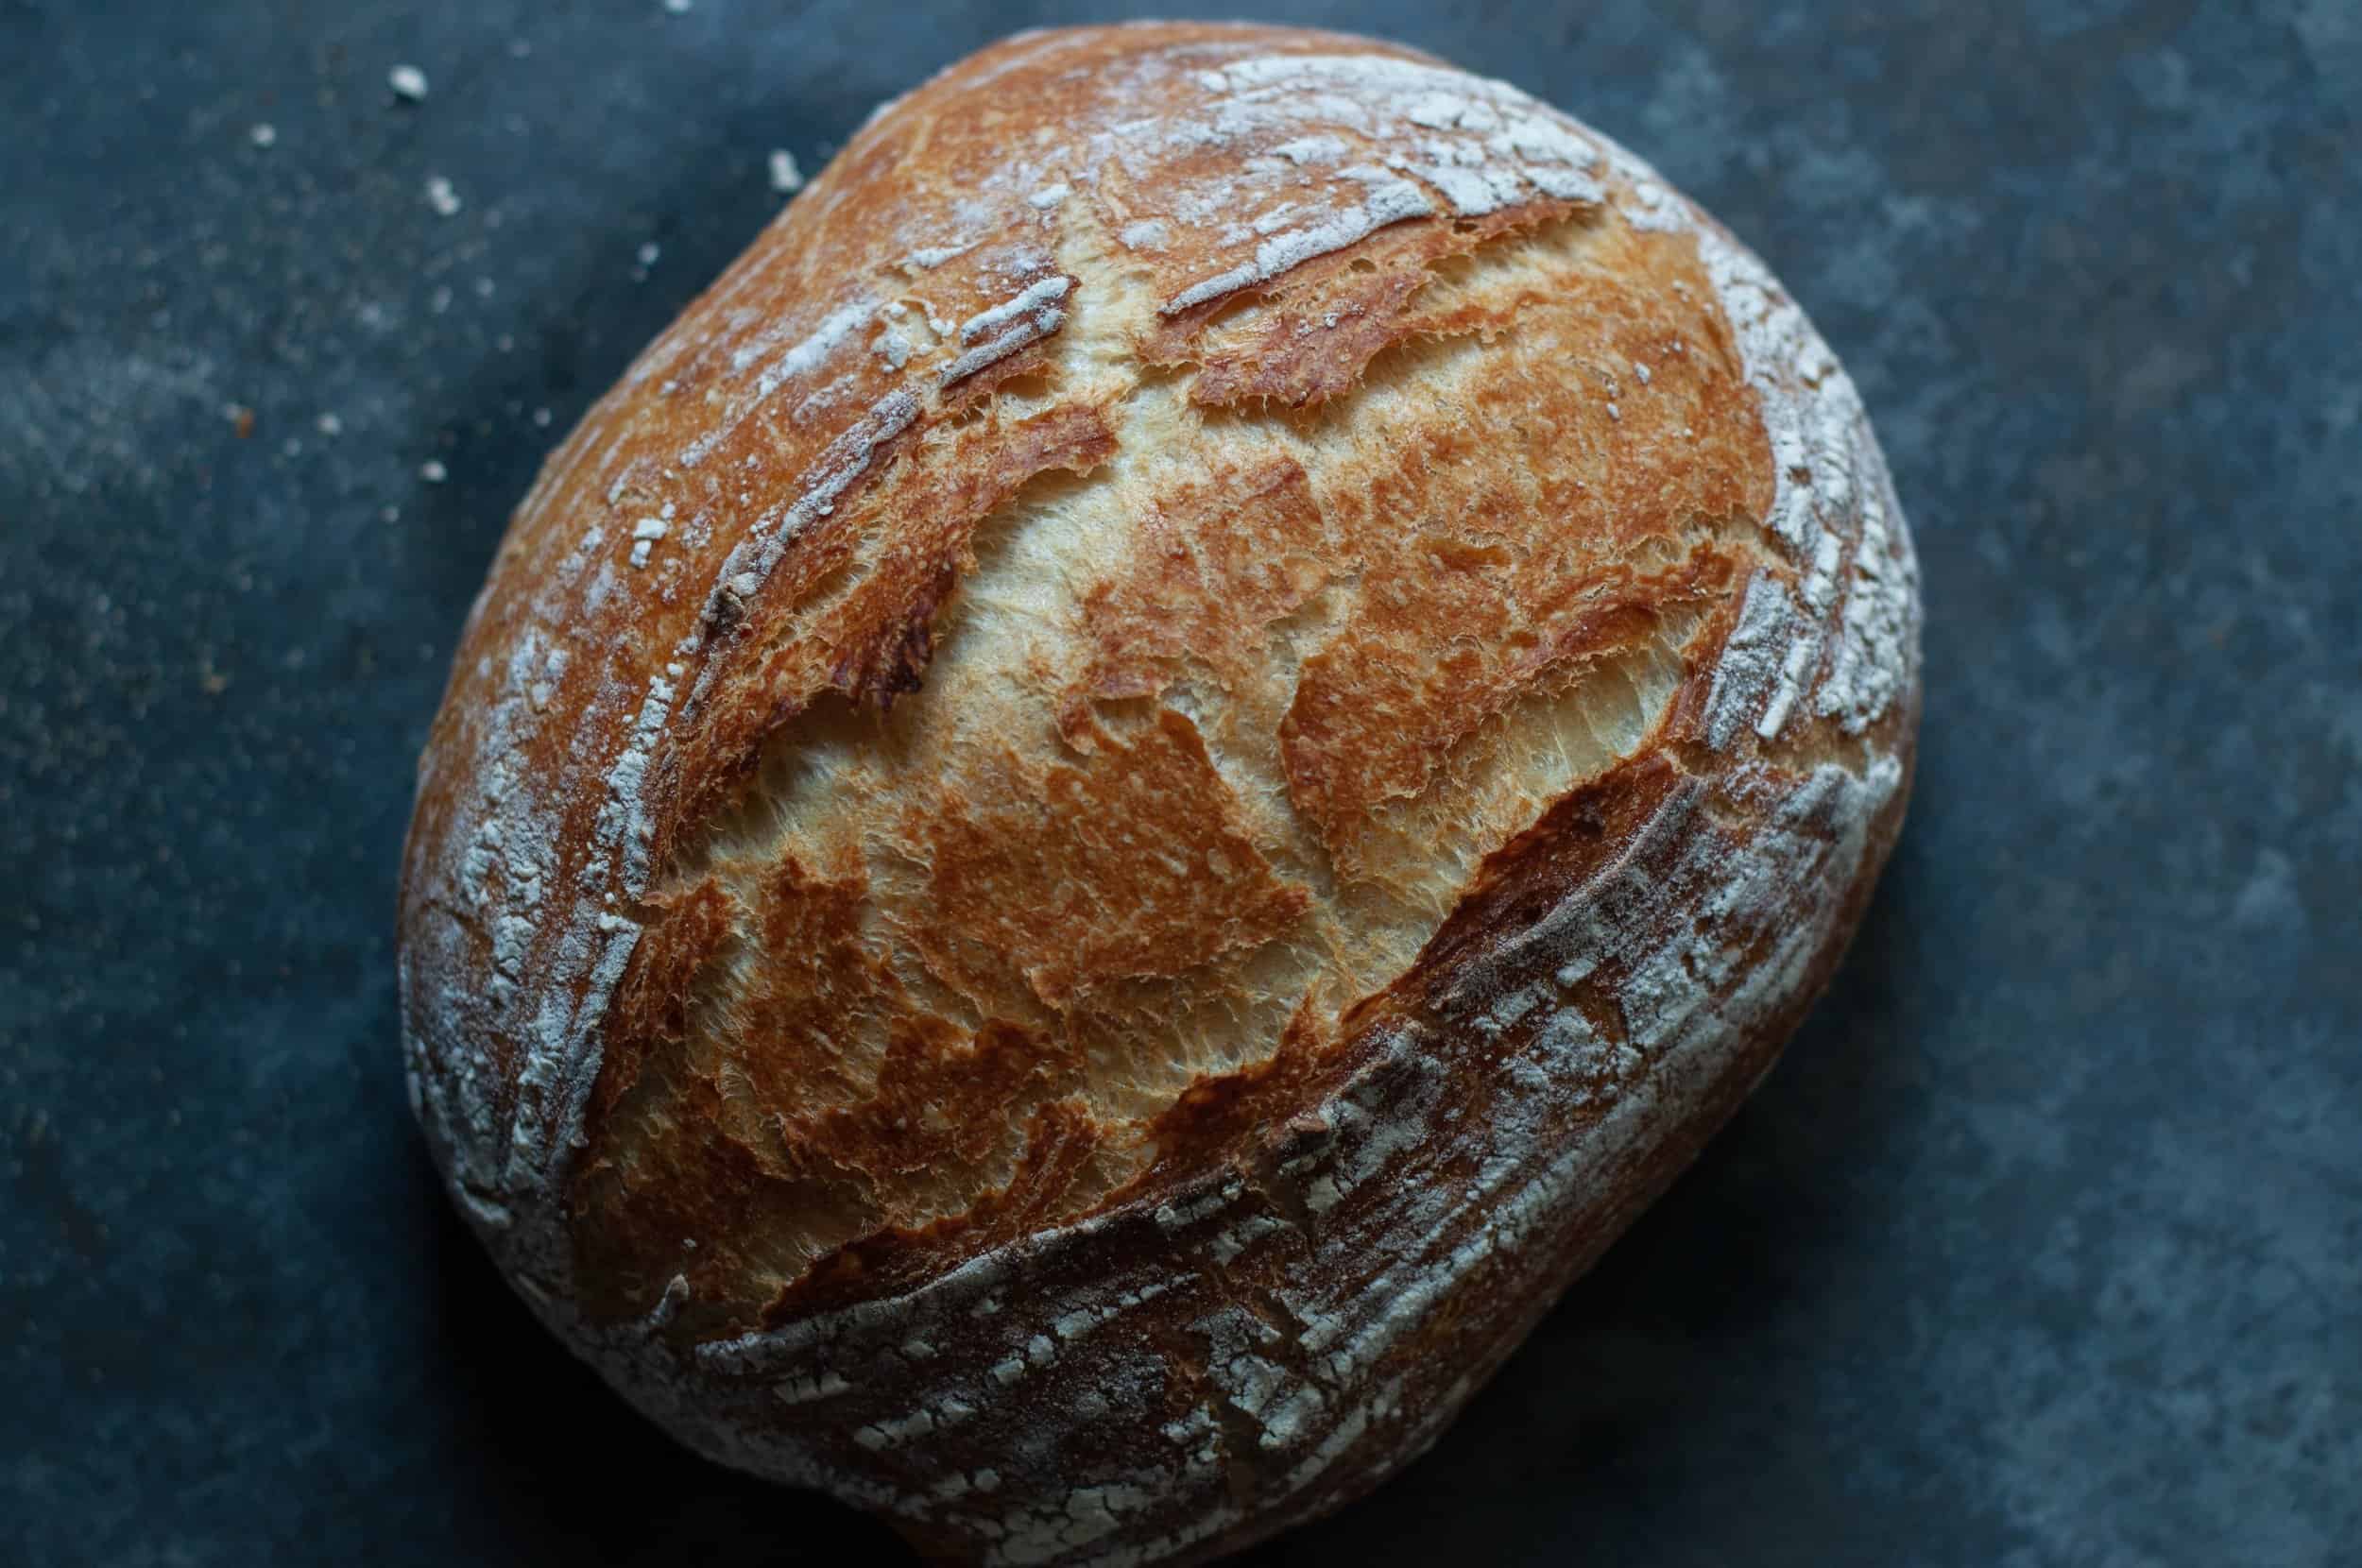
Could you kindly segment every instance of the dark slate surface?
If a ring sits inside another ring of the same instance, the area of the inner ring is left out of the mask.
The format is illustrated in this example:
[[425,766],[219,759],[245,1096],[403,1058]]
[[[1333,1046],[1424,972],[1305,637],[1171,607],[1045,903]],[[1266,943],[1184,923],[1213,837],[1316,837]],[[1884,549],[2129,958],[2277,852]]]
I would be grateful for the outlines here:
[[[1911,824],[1850,965],[1767,1089],[1422,1463],[1375,1499],[1259,1558],[1352,1552],[1364,1563],[2321,1564],[2362,1559],[2362,7],[2294,0],[2239,14],[2184,4],[1613,4],[1293,9],[1305,18],[1394,33],[1536,91],[1633,144],[1756,246],[1814,313],[1873,406],[1918,533],[1928,593],[1926,730]],[[112,1564],[791,1561],[820,1545],[899,1554],[883,1532],[828,1503],[744,1482],[678,1456],[540,1338],[442,1207],[402,1104],[387,929],[411,769],[467,600],[542,450],[773,212],[762,155],[783,145],[814,168],[875,100],[1043,9],[743,3],[155,4],[0,0],[0,1561]],[[384,83],[398,60],[431,75],[426,103],[396,108]],[[465,205],[438,218],[421,190],[437,173]]]

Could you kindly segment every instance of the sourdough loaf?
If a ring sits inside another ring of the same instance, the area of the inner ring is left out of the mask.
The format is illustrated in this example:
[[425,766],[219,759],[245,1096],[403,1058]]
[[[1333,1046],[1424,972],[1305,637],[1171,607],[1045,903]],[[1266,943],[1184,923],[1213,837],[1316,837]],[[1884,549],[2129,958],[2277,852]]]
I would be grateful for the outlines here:
[[648,349],[546,463],[490,567],[421,765],[400,914],[404,1044],[415,1109],[457,1203],[537,1313],[642,1408],[708,1455],[882,1512],[932,1555],[1015,1563],[1198,1559],[1334,1507],[1418,1454],[1562,1289],[1682,1167],[1764,1072],[1837,962],[1901,821],[1918,700],[1916,568],[1885,467],[1847,376],[1762,264],[1627,152],[1521,94],[1392,44],[1250,26],[1147,26],[1027,34],[971,58],[877,113],[818,180]]

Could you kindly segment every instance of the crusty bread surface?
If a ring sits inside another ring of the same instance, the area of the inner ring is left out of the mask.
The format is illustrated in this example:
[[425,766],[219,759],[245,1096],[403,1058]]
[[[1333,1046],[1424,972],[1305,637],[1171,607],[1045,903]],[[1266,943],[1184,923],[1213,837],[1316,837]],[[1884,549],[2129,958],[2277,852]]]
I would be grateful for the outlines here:
[[1016,1563],[1196,1560],[1333,1508],[1417,1455],[1577,1272],[1676,1174],[1761,1076],[1838,962],[1901,821],[1918,706],[1917,569],[1882,458],[1845,373],[1762,264],[1626,151],[1512,89],[1366,39],[1250,26],[1161,25],[1024,34],[967,60],[876,114],[809,190],[648,349],[549,459],[491,565],[422,760],[400,910],[404,1044],[415,1109],[457,1202],[537,1313],[642,1408],[701,1452],[881,1512],[931,1556]]

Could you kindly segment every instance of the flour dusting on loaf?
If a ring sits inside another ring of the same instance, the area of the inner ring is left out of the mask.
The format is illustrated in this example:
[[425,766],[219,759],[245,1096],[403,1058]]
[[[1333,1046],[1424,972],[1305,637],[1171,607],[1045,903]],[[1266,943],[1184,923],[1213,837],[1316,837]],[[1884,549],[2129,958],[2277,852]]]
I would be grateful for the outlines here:
[[1411,1458],[1759,1080],[1838,963],[1900,823],[1918,706],[1918,586],[1908,529],[1854,388],[1801,312],[1750,254],[1623,149],[1513,89],[1369,40],[1255,26],[1158,25],[1021,35],[887,105],[555,452],[514,520],[471,622],[424,758],[402,885],[401,981],[413,1105],[457,1202],[535,1310],[642,1408],[703,1453],[881,1511],[932,1555],[1010,1563],[1189,1561],[1232,1549],[1350,1499]]

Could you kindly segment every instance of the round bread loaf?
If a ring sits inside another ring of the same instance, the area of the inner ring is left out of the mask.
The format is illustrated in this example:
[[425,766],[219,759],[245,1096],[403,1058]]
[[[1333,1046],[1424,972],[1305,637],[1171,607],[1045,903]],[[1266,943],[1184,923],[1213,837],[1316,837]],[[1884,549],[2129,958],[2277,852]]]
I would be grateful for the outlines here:
[[932,1556],[1016,1563],[1202,1559],[1336,1506],[1412,1458],[1761,1077],[1838,961],[1901,820],[1918,702],[1916,567],[1885,467],[1847,376],[1762,265],[1626,151],[1518,93],[1383,43],[1246,26],[1152,26],[1028,34],[966,60],[882,111],[557,449],[516,516],[472,615],[421,769],[400,912],[404,1040],[415,1109],[457,1202],[534,1310],[643,1411],[712,1457],[879,1510]]

